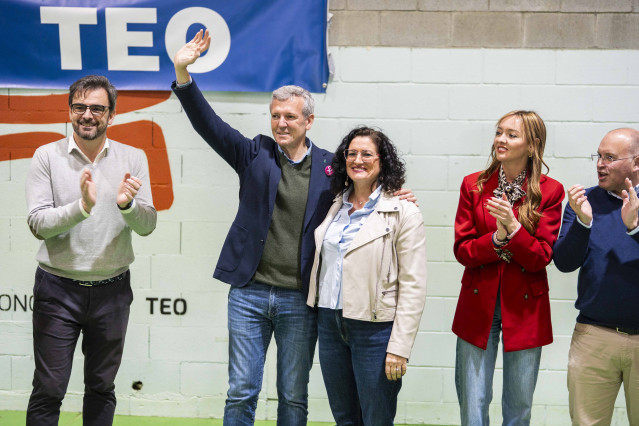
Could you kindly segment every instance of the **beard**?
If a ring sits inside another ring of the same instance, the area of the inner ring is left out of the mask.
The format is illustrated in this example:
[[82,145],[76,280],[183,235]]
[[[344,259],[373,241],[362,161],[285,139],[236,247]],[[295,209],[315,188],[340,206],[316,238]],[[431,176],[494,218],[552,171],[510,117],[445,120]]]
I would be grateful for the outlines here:
[[[87,120],[85,119],[80,119],[72,122],[72,126],[75,133],[83,139],[88,140],[94,140],[102,136],[106,132],[107,126],[106,122],[102,124],[100,121],[92,119]],[[91,130],[87,131],[82,129],[82,126],[92,126]]]

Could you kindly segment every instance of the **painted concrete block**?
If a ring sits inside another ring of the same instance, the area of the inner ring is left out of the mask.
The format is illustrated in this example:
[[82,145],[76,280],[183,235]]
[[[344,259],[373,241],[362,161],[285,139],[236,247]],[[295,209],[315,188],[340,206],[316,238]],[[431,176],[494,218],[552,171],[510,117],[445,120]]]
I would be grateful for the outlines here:
[[496,120],[507,112],[517,109],[521,109],[526,105],[522,100],[522,93],[523,87],[515,85],[456,85],[450,87],[450,118],[456,119],[475,120]]
[[[400,119],[443,119],[448,118],[449,112],[449,108],[448,99],[449,95],[447,87],[439,85],[379,85],[379,91],[380,115],[384,117]],[[387,100],[394,98],[403,100],[398,104],[389,104]]]
[[552,300],[551,303],[551,313],[553,329],[553,333],[556,335],[571,336],[574,329],[575,322],[579,312],[574,308],[574,301]]
[[319,117],[332,118],[356,118],[360,119],[377,117],[378,105],[378,90],[377,85],[369,84],[361,84],[341,83],[337,82],[330,85],[325,94],[318,95],[316,98],[317,103],[315,115]]
[[9,390],[13,388],[11,373],[11,357],[7,355],[0,355],[0,390]]
[[475,49],[414,49],[412,52],[412,81],[418,83],[479,83],[482,81],[483,55],[481,50]]
[[19,355],[26,356],[31,355],[33,350],[32,343],[32,326],[30,322],[4,321],[0,321],[1,326],[0,331],[0,346],[2,349],[3,355]]
[[[489,151],[494,131],[494,125],[485,122],[471,121],[419,121],[411,126],[412,140],[410,152],[416,155],[447,155],[451,158],[459,156],[476,155],[486,156]],[[449,178],[455,171],[449,169]],[[450,183],[447,189],[452,189]]]
[[588,121],[592,119],[593,115],[593,102],[592,89],[584,86],[525,86],[521,88],[521,104],[524,109],[534,109],[545,121]]
[[454,192],[431,191],[422,193],[421,191],[414,191],[418,199],[429,200],[437,200],[440,202],[430,202],[427,204],[420,204],[420,209],[422,213],[426,226],[451,226],[454,224],[454,220],[456,209],[453,207],[458,199],[458,193]]
[[568,352],[570,347],[571,335],[559,335],[554,332],[553,341],[554,342],[549,345],[544,346],[542,350],[542,356],[540,364],[540,370],[560,371],[566,369],[568,360]]
[[593,105],[593,117],[595,121],[609,121],[626,122],[631,127],[636,127],[637,115],[634,113],[639,105],[639,87],[633,86],[628,87],[597,87],[592,89]]
[[170,399],[167,395],[162,395],[158,396],[148,396],[144,398],[130,398],[130,414],[136,416],[159,416],[186,417],[191,413],[196,412],[198,399],[194,397],[180,397],[180,399]]
[[[188,256],[206,257],[210,257],[214,259],[218,257],[229,230],[231,224],[224,222],[200,221],[185,221],[181,223],[181,229],[180,254]],[[213,270],[211,268],[211,276]]]
[[454,230],[452,226],[447,227],[441,226],[427,226],[426,230],[427,238],[427,256],[428,262],[439,261],[441,262],[446,261],[452,262],[456,261],[453,254]]
[[547,268],[551,300],[561,300],[574,301],[577,296],[577,284],[578,270],[568,273],[560,272],[553,264]]
[[[428,259],[428,296],[431,297],[457,298],[459,294],[461,279],[463,273],[464,267],[455,261],[443,262]],[[430,228],[427,231],[427,246],[430,241],[429,232]]]
[[[608,131],[623,126],[620,124],[606,122],[588,122],[584,123],[572,122],[559,122],[554,124],[556,142],[551,154],[556,157],[574,158],[582,160],[589,159],[591,154],[596,153],[599,143]],[[595,173],[596,165],[592,162],[593,167],[591,171]]]
[[10,238],[11,230],[11,219],[7,217],[0,217],[0,253],[4,254],[9,252],[11,248],[11,236]]
[[[463,180],[466,176],[485,169],[488,165],[489,161],[488,155],[481,155],[472,157],[460,156],[450,157],[449,162],[449,189],[457,191],[457,199],[455,200],[454,207],[455,213],[457,208],[459,197],[459,192]],[[486,136],[485,141],[477,140],[476,144],[483,146],[492,146],[492,140]]]
[[625,85],[628,81],[629,54],[625,51],[621,50],[597,51],[584,51],[569,50],[557,52],[557,84],[611,85]]
[[407,367],[406,375],[402,379],[402,388],[397,400],[404,402],[441,402],[443,380],[442,369],[436,368],[413,367],[410,362]]
[[444,191],[448,188],[448,183],[446,179],[448,174],[448,164],[447,157],[407,156],[403,158],[406,162],[407,176],[407,183],[413,190],[426,191]]
[[411,356],[411,363],[417,365],[435,367],[454,367],[455,359],[455,353],[456,337],[451,333],[436,333],[428,332],[424,333],[418,332]]
[[343,54],[343,58],[340,64],[341,72],[340,77],[343,82],[390,82],[397,83],[410,81],[410,49],[406,48],[350,48],[347,56]]
[[150,358],[157,360],[180,361],[192,361],[225,362],[228,355],[227,340],[224,336],[225,332],[221,332],[210,327],[174,327],[152,326],[150,330]]
[[133,232],[132,235],[132,243],[136,252],[145,255],[170,254],[176,254],[180,252],[180,223],[173,221],[158,221],[155,230],[149,235],[145,236],[141,236]]
[[135,261],[130,265],[131,277],[131,286],[133,290],[140,289],[147,289],[151,287],[151,256],[145,255],[136,254]]
[[450,332],[453,320],[455,309],[457,302],[457,298],[428,297],[427,295],[426,304],[421,319],[419,331],[424,332]]
[[433,424],[438,424],[455,425],[461,423],[459,415],[459,407],[458,403],[416,403],[406,402],[406,409],[407,413],[405,419],[405,423],[410,424],[415,424],[423,421]]
[[[132,398],[143,398],[148,395],[169,394],[174,394],[180,391],[180,371],[179,362],[169,362],[156,360],[142,359],[133,359],[129,358],[123,360],[117,375],[115,383],[118,394],[128,395]],[[134,382],[141,382],[142,389],[138,390],[133,389]]]
[[11,368],[9,376],[12,388],[15,391],[25,392],[30,394],[32,389],[32,384],[35,366],[33,356],[13,356],[11,359]]
[[556,52],[549,50],[540,50],[528,49],[524,50],[510,49],[489,49],[484,52],[484,82],[498,84],[555,84]]
[[130,360],[128,359],[143,360],[149,358],[149,326],[145,324],[140,324],[133,321],[130,316],[123,353],[123,359]]
[[[152,259],[153,277],[152,289],[158,291],[172,292],[193,291],[200,291],[204,292],[217,291],[225,291],[225,289],[215,286],[212,276],[217,258],[203,254],[199,256],[194,253],[186,253],[181,256],[157,256]],[[184,275],[188,271],[189,275],[189,279],[185,280]]]
[[230,166],[212,149],[207,146],[200,149],[184,150],[182,154],[182,168],[181,183],[188,185],[199,185],[204,187],[221,186],[227,186],[229,182],[238,182],[238,176],[231,166]]

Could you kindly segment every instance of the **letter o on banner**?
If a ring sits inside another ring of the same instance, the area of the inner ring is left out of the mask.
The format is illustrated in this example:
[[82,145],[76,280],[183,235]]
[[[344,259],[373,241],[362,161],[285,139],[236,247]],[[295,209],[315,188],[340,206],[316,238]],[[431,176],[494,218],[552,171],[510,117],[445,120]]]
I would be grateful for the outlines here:
[[220,14],[210,9],[201,7],[192,7],[181,10],[172,17],[166,27],[165,40],[166,49],[169,57],[173,61],[174,54],[185,44],[186,34],[188,29],[192,24],[199,23],[203,24],[208,29],[212,39],[210,48],[206,55],[198,59],[197,62],[188,67],[189,72],[196,73],[204,73],[215,69],[221,65],[225,60],[230,50],[231,38],[228,26]]

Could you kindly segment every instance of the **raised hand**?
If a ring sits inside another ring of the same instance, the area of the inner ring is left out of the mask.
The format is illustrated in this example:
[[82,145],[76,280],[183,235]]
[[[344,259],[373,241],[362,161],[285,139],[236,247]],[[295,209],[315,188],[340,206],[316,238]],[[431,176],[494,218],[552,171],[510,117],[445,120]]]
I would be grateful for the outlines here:
[[174,65],[176,73],[176,81],[181,84],[189,82],[190,77],[186,67],[189,65],[194,63],[200,56],[200,55],[210,47],[211,39],[208,29],[205,31],[201,30],[196,34],[194,38],[178,50],[174,56]]
[[89,169],[85,168],[81,175],[80,185],[82,198],[82,206],[84,210],[89,214],[96,203],[96,188],[95,183],[92,179],[92,175]]
[[123,180],[119,184],[117,197],[116,202],[120,207],[125,208],[134,198],[136,196],[139,189],[142,185],[142,181],[136,177],[131,175],[130,173],[126,173]]
[[576,214],[582,223],[589,226],[592,221],[592,208],[585,195],[585,189],[582,185],[576,184],[567,189],[568,202],[570,206]]
[[639,197],[638,197],[630,179],[626,178],[625,180],[626,188],[622,193],[623,204],[621,210],[622,219],[628,230],[630,231],[636,228],[639,224],[638,214],[639,210]]

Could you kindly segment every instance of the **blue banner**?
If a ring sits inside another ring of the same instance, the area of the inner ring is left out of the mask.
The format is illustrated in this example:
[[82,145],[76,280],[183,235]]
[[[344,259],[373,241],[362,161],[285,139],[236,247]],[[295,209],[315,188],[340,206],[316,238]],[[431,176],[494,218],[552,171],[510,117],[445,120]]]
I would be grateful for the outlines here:
[[236,91],[271,91],[285,84],[299,85],[313,92],[324,92],[328,81],[326,42],[327,0],[179,0],[0,0],[1,21],[0,30],[0,87],[67,89],[72,82],[88,74],[106,75],[119,90],[167,90],[175,77],[172,59],[176,51],[196,34],[199,29],[208,28],[212,37],[211,48],[188,69],[203,90]]

